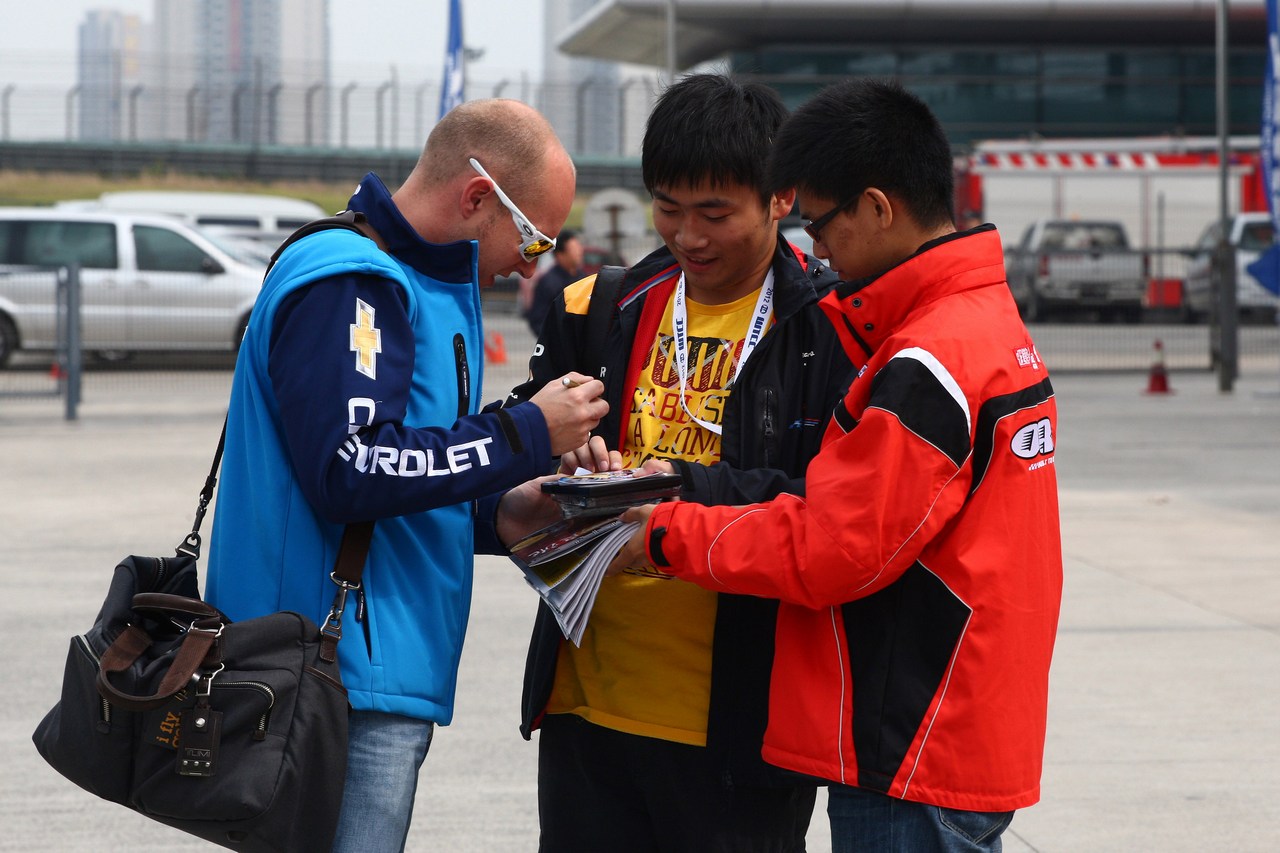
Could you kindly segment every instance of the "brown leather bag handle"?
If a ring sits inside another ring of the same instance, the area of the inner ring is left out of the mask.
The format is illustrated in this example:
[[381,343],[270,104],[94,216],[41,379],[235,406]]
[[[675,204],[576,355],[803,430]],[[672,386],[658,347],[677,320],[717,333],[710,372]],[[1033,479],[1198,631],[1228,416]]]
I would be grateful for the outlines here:
[[231,622],[217,608],[199,599],[165,593],[148,592],[135,594],[132,600],[132,609],[136,612],[159,615],[163,617],[175,618],[184,623],[189,623],[195,620],[216,619],[222,622]]
[[193,676],[202,666],[220,633],[221,624],[214,630],[193,626],[186,634],[172,663],[154,694],[140,697],[120,692],[109,681],[110,674],[127,670],[152,644],[151,638],[140,627],[129,625],[102,655],[96,681],[99,694],[114,706],[132,711],[152,710],[161,707],[191,683]]

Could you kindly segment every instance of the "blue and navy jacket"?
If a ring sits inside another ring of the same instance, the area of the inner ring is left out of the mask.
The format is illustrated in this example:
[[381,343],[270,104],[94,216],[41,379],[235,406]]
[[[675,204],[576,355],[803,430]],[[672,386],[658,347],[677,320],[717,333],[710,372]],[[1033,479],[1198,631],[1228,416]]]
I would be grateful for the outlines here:
[[545,420],[535,404],[478,412],[475,400],[481,381],[483,335],[477,277],[478,245],[472,241],[440,245],[424,242],[402,216],[380,180],[370,173],[352,196],[351,209],[363,213],[386,247],[348,229],[323,230],[289,245],[267,276],[248,325],[236,364],[208,570],[207,599],[236,621],[289,609],[321,622],[329,611],[336,588],[329,578],[345,523],[377,519],[360,593],[345,613],[338,660],[352,707],[447,723],[452,716],[456,676],[470,605],[474,524],[472,502],[541,474],[551,451]]

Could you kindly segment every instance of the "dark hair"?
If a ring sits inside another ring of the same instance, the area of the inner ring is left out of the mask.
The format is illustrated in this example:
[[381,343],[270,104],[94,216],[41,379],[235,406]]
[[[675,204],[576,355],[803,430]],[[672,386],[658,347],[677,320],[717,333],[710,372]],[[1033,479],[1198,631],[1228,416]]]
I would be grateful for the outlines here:
[[553,251],[559,253],[566,247],[568,243],[578,238],[578,232],[567,228],[560,231],[556,238],[556,244]]
[[651,194],[659,187],[691,186],[708,180],[712,186],[737,184],[755,188],[766,205],[771,193],[765,189],[765,172],[769,152],[775,136],[788,112],[776,91],[760,83],[740,83],[718,74],[696,74],[684,78],[663,91],[648,120],[642,146],[642,176],[646,188]]
[[903,201],[911,218],[921,227],[932,228],[953,222],[953,162],[950,147],[941,125],[925,103],[896,82],[859,78],[833,84],[796,109],[780,131],[769,160],[767,185],[771,192],[794,187],[802,198],[807,191],[842,204],[871,186],[895,195]]

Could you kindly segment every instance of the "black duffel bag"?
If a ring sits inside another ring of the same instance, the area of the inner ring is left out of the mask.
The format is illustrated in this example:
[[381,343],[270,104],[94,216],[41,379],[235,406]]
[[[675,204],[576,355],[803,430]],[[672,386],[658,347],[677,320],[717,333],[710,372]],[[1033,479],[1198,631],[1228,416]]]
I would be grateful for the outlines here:
[[346,763],[348,704],[335,657],[347,592],[358,589],[373,524],[348,525],[332,578],[338,586],[332,610],[322,629],[304,615],[285,611],[234,623],[200,598],[198,586],[199,526],[215,482],[211,471],[192,532],[172,558],[130,556],[117,566],[106,599],[93,627],[70,641],[60,700],[38,725],[32,739],[46,761],[71,781],[98,796],[225,847],[246,851],[323,851],[331,849],[342,799]]

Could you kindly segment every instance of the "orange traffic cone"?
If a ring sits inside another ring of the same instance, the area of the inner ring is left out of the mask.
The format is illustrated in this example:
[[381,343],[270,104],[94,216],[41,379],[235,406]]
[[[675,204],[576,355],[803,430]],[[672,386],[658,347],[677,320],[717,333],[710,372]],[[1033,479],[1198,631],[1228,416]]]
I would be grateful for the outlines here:
[[1149,379],[1146,394],[1163,394],[1172,393],[1168,380],[1168,375],[1165,363],[1164,350],[1162,341],[1158,339],[1153,343],[1157,354],[1156,361],[1152,364],[1149,374]]
[[484,345],[485,356],[487,361],[491,364],[505,364],[507,361],[507,355],[504,338],[500,333],[494,332],[486,334]]

